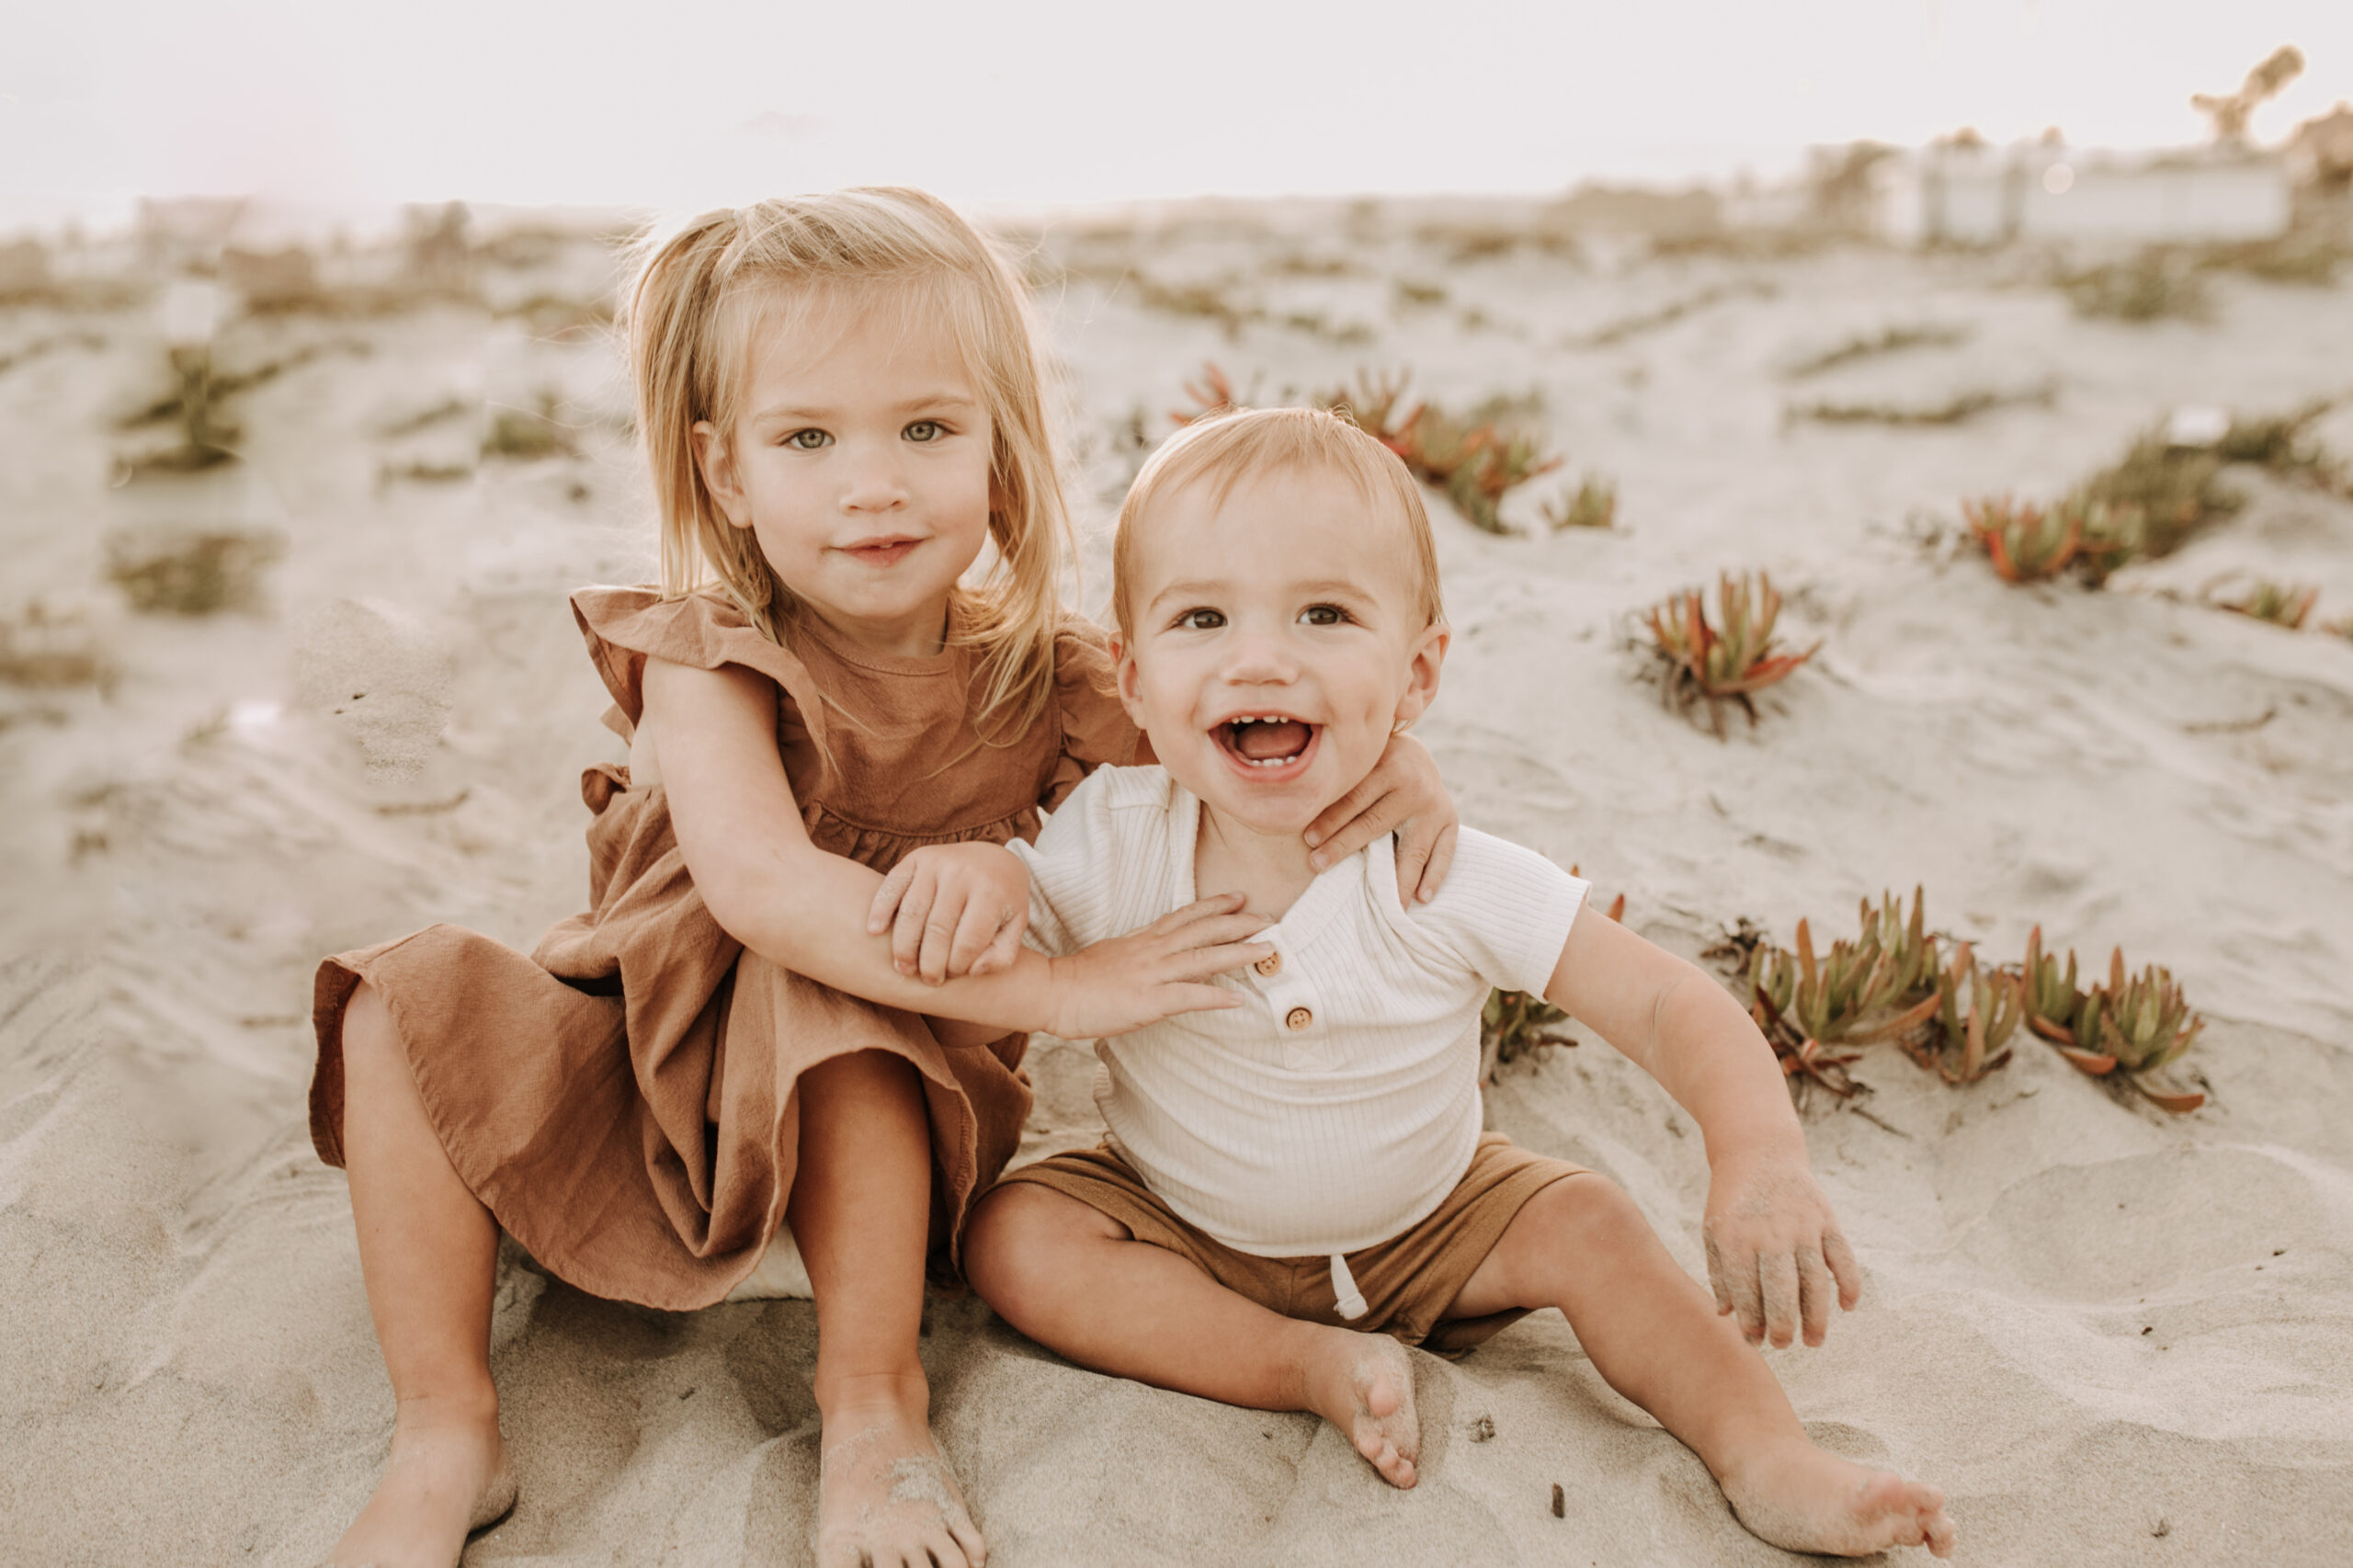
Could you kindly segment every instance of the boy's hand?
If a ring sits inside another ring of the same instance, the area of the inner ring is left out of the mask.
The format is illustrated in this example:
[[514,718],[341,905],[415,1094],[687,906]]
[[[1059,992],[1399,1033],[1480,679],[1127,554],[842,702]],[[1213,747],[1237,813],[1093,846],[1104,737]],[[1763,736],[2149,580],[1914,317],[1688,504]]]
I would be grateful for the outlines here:
[[899,974],[937,984],[949,978],[990,974],[1009,965],[1019,949],[1029,913],[1029,879],[1026,867],[1008,850],[995,845],[969,843],[918,847],[901,859],[885,878],[870,908],[868,929],[872,936],[891,932],[893,963]]
[[1409,903],[1434,899],[1454,853],[1459,819],[1428,748],[1410,734],[1393,735],[1373,771],[1356,787],[1320,813],[1304,832],[1312,867],[1319,871],[1395,830],[1399,836],[1396,856],[1400,895]]
[[1786,1347],[1800,1329],[1808,1346],[1820,1346],[1825,1338],[1833,1295],[1842,1309],[1852,1310],[1860,1296],[1860,1269],[1802,1153],[1795,1157],[1732,1155],[1712,1174],[1703,1226],[1709,1277],[1721,1313],[1733,1313],[1748,1342]]
[[1270,924],[1260,916],[1240,913],[1245,895],[1230,892],[1192,903],[1126,936],[1097,942],[1067,958],[1050,960],[1052,988],[1048,1031],[1067,1039],[1097,1039],[1126,1033],[1179,1013],[1239,1006],[1245,999],[1239,994],[1205,983],[1213,976],[1254,962],[1274,950],[1271,944],[1245,940]]

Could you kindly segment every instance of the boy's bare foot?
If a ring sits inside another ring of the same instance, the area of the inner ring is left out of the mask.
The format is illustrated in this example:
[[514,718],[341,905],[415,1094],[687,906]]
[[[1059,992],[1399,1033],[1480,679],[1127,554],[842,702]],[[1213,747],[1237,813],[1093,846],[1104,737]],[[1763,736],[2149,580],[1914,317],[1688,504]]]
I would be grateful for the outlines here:
[[494,1522],[514,1507],[517,1488],[499,1434],[494,1404],[487,1412],[450,1413],[417,1401],[402,1409],[378,1489],[326,1559],[326,1568],[454,1568],[471,1532]]
[[1763,1455],[1722,1478],[1722,1490],[1741,1522],[1759,1538],[1790,1550],[1843,1556],[1867,1556],[1893,1546],[1926,1544],[1936,1558],[1949,1557],[1953,1551],[1957,1530],[1943,1509],[1943,1494],[1936,1487],[1847,1461],[1803,1442],[1779,1452]]
[[887,1395],[858,1403],[837,1404],[823,1412],[816,1550],[817,1568],[869,1568],[869,1564],[936,1563],[938,1568],[983,1568],[987,1551],[951,1472],[930,1435],[924,1405]]
[[1318,1328],[1313,1349],[1303,1367],[1308,1406],[1341,1430],[1384,1480],[1400,1488],[1412,1488],[1417,1480],[1418,1426],[1414,1406],[1411,1365],[1404,1346],[1392,1336],[1337,1328]]

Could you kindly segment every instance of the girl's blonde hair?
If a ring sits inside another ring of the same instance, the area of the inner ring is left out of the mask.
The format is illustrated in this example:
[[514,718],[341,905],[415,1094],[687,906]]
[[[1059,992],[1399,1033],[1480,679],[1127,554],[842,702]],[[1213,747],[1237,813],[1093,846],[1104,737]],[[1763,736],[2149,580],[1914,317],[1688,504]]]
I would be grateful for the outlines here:
[[848,291],[888,287],[909,314],[940,324],[950,335],[992,425],[990,535],[995,551],[977,580],[960,585],[951,637],[978,651],[976,713],[984,737],[1006,744],[1035,722],[1052,695],[1057,572],[1068,554],[1069,523],[1044,403],[1036,333],[1023,286],[1010,266],[968,222],[938,199],[913,188],[869,187],[710,211],[670,232],[648,234],[627,304],[626,331],[639,415],[660,516],[663,592],[675,598],[715,584],[767,635],[781,642],[800,610],[789,585],[777,578],[751,529],[733,527],[716,503],[696,459],[693,426],[705,420],[728,442],[743,412],[753,339],[777,311],[801,305],[793,293],[838,297]]

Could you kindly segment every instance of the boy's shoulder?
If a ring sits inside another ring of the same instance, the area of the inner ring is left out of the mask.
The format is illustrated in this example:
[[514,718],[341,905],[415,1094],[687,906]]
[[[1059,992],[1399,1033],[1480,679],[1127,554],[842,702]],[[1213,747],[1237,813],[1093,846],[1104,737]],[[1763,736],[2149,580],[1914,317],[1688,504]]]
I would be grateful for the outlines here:
[[1067,815],[1098,815],[1131,828],[1147,822],[1154,812],[1164,817],[1173,816],[1179,802],[1179,788],[1164,766],[1101,766],[1090,773],[1051,814],[1050,821],[1060,821]]

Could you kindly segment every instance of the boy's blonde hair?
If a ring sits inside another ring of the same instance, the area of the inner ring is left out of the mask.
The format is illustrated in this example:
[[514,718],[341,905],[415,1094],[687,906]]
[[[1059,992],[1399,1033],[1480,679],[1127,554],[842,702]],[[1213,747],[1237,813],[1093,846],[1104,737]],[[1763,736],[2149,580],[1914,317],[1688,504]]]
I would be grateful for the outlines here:
[[1347,479],[1372,510],[1388,514],[1404,528],[1415,582],[1417,609],[1427,626],[1444,621],[1439,574],[1429,521],[1420,488],[1398,456],[1347,418],[1315,408],[1224,409],[1196,420],[1162,444],[1139,472],[1121,506],[1113,550],[1114,614],[1122,633],[1131,636],[1135,553],[1142,518],[1154,503],[1204,480],[1213,483],[1212,502],[1222,502],[1241,481],[1252,475],[1304,469],[1331,472]]
[[732,527],[709,490],[695,454],[693,426],[707,420],[731,442],[748,387],[751,347],[762,325],[784,311],[812,313],[855,290],[888,288],[910,322],[926,318],[949,331],[992,425],[990,535],[995,552],[979,581],[961,585],[955,639],[980,651],[978,712],[984,736],[1007,744],[1037,720],[1052,695],[1057,572],[1068,554],[1069,526],[1054,447],[1045,415],[1035,328],[1023,287],[1011,267],[968,222],[938,199],[913,188],[869,187],[710,211],[669,232],[647,234],[627,305],[626,332],[640,423],[660,516],[663,592],[675,598],[715,584],[769,636],[781,642],[799,610],[789,585],[777,579],[751,529]]

